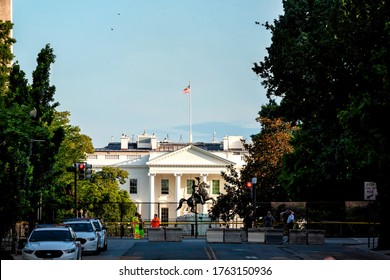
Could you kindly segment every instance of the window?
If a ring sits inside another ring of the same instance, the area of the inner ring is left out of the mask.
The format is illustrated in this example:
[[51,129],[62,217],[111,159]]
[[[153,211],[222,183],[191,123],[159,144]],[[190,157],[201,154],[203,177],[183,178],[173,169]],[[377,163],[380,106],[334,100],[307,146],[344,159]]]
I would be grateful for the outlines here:
[[129,190],[130,194],[137,194],[137,179],[131,179],[129,180],[130,184],[130,188]]
[[137,160],[141,158],[141,155],[127,155],[127,160]]
[[167,179],[162,179],[161,182],[161,194],[169,194],[169,180]]
[[166,223],[168,222],[169,214],[169,209],[167,208],[161,208],[161,221],[162,223]]
[[115,159],[119,159],[119,155],[105,155],[105,159],[111,159],[111,160]]
[[187,179],[187,194],[192,194],[192,185],[195,183],[194,180],[190,179]]
[[212,180],[212,194],[219,194],[220,192],[220,181],[218,180]]
[[96,155],[88,155],[88,159],[98,159],[98,156]]

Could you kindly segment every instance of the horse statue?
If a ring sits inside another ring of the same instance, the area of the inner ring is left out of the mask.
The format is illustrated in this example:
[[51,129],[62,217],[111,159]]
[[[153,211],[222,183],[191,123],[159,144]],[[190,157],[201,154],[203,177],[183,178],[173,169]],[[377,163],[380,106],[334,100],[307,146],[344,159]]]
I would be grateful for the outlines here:
[[196,186],[194,182],[192,188],[193,190],[192,195],[187,199],[183,198],[179,201],[179,205],[176,210],[176,211],[180,209],[185,201],[190,208],[190,211],[196,214],[197,214],[196,207],[198,203],[202,204],[202,205],[206,203],[206,201],[211,200],[212,200],[214,204],[215,202],[214,198],[210,197],[206,189],[211,187],[206,183],[204,182],[199,183],[200,180],[199,177],[195,177],[198,181],[198,186],[197,184]]

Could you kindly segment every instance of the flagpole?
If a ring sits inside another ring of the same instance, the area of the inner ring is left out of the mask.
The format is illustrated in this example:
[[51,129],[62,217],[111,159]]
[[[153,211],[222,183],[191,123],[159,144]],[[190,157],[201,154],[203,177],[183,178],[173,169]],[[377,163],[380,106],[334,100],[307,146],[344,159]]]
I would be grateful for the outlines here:
[[192,143],[192,113],[191,98],[192,92],[191,81],[189,81],[189,86],[190,90],[189,95],[189,143]]

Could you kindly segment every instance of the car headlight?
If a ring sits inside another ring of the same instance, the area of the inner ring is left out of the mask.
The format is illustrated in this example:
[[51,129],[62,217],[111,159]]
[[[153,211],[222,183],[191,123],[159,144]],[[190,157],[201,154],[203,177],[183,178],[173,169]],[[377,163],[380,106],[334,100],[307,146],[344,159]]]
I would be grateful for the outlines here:
[[35,251],[27,248],[24,248],[23,251],[24,253],[29,254],[33,254],[34,252]]
[[76,251],[76,247],[73,247],[73,248],[66,250],[63,251],[68,254],[72,253]]

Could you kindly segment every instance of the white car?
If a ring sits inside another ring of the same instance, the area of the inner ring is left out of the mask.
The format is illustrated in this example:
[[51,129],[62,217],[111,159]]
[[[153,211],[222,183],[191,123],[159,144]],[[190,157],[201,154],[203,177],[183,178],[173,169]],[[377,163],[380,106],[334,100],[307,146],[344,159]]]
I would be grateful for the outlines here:
[[100,252],[99,248],[100,240],[100,235],[96,228],[91,220],[82,220],[74,219],[76,220],[66,221],[65,220],[64,224],[71,226],[76,233],[78,239],[80,240],[83,252],[91,252],[97,254],[101,253]]
[[37,226],[31,233],[22,251],[23,259],[28,260],[81,260],[82,256],[82,250],[80,241],[78,241],[77,236],[73,229],[71,227],[63,225],[43,225],[41,226]]
[[98,233],[99,233],[100,237],[99,249],[102,251],[106,251],[108,247],[107,232],[107,227],[103,226],[98,218],[94,218],[89,219],[94,223],[95,226]]

